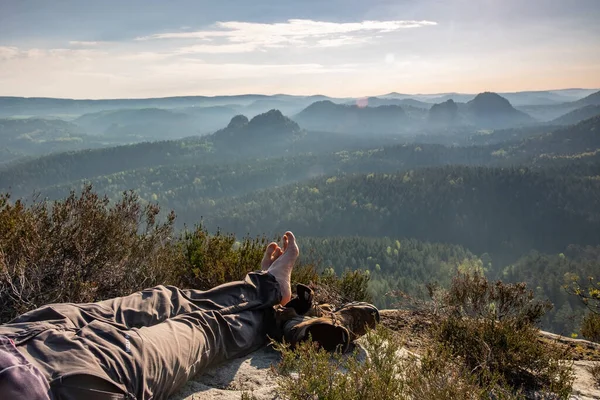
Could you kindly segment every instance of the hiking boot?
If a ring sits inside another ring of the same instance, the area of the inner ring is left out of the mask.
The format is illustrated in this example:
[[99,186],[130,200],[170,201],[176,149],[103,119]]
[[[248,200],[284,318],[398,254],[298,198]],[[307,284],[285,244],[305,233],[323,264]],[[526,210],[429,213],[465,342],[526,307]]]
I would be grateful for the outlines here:
[[342,325],[347,328],[350,334],[350,340],[353,341],[362,336],[370,329],[374,329],[376,325],[380,320],[379,310],[371,304],[364,302],[352,302],[343,306],[331,314],[333,318],[337,320]]
[[293,346],[310,338],[327,351],[337,351],[346,352],[350,346],[351,338],[350,331],[330,317],[298,317],[290,320],[285,323],[283,329],[285,340]]
[[335,311],[330,305],[316,305],[312,303],[313,297],[313,291],[304,285],[297,285],[297,297],[287,303],[285,307],[276,308],[276,321],[280,331],[279,338],[283,338],[293,346],[302,341],[306,340],[310,337],[322,347],[329,351],[339,350],[343,352],[347,351],[352,341],[365,334],[368,329],[374,328],[379,319],[379,313],[376,307],[370,304],[362,302],[355,302],[347,304]]

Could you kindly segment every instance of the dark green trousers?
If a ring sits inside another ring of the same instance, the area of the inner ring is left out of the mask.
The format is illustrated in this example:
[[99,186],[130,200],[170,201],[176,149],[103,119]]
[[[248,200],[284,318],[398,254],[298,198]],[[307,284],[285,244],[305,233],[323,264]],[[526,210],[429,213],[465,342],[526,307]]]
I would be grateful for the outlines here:
[[280,287],[272,275],[263,272],[249,273],[243,281],[228,283],[207,291],[183,290],[169,286],[160,286],[123,297],[95,303],[81,304],[53,304],[31,311],[0,327],[0,334],[10,338],[26,359],[39,369],[49,382],[52,396],[56,399],[164,399],[179,389],[189,379],[207,367],[248,353],[263,345],[273,322],[273,306],[281,301]]

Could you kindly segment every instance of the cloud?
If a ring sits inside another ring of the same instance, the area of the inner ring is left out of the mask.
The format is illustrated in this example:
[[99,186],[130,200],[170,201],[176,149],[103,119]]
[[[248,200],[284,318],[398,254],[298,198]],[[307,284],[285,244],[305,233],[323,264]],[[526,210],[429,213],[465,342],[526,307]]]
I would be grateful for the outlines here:
[[94,47],[102,45],[106,43],[107,42],[97,41],[71,41],[70,40],[69,45],[75,47]]
[[18,56],[20,52],[18,48],[17,47],[7,46],[0,46],[0,61],[5,60],[9,60],[18,57]]
[[216,77],[223,79],[258,78],[262,77],[307,75],[318,74],[352,72],[355,67],[347,65],[326,66],[316,63],[292,64],[261,64],[231,63],[215,64],[193,59],[181,59],[175,62],[147,67],[152,74],[156,74],[164,76],[183,76],[191,78],[213,79]]
[[253,63],[247,60],[212,62],[181,54],[175,55],[167,51],[163,53],[121,48],[110,48],[105,51],[94,49],[69,49],[59,48],[47,49],[0,46],[0,87],[3,95],[15,95],[86,98],[129,97],[208,93],[217,93],[259,90],[259,81],[269,86],[269,90],[276,91],[281,82],[291,82],[300,79],[313,79],[334,74],[338,77],[354,72],[354,67],[346,65],[326,65],[316,62],[280,62]]
[[344,36],[340,36],[340,37],[328,39],[321,39],[317,41],[317,47],[337,47],[347,45],[367,43],[369,40],[369,38],[360,37]]
[[211,45],[202,44],[182,47],[175,51],[179,54],[190,54],[199,53],[214,54],[237,53],[243,53],[252,52],[258,50],[258,46],[253,43],[237,43],[233,44]]
[[211,29],[194,31],[162,33],[136,38],[137,41],[176,39],[200,41],[202,43],[182,47],[179,52],[186,53],[242,53],[273,48],[292,47],[335,47],[362,44],[386,34],[390,34],[405,29],[433,26],[438,24],[432,21],[395,20],[391,21],[368,21],[345,23],[330,22],[301,19],[291,19],[285,22],[268,24],[262,23],[232,21],[226,22],[217,22]]
[[87,59],[105,53],[96,50],[84,49],[79,49],[57,48],[47,49],[37,48],[23,49],[15,47],[0,46],[0,61],[9,61],[17,59],[30,59],[34,60],[39,59]]

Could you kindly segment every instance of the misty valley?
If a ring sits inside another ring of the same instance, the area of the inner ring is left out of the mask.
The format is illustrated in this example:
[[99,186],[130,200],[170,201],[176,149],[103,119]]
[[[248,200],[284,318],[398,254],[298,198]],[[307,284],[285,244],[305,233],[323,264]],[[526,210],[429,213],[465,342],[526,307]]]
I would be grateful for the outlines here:
[[300,238],[303,262],[315,264],[320,271],[362,270],[370,275],[369,289],[377,307],[392,308],[401,300],[399,292],[423,299],[428,282],[447,286],[456,272],[477,271],[496,281],[526,282],[539,298],[549,299],[555,307],[543,318],[543,329],[566,335],[577,333],[586,307],[562,287],[575,277],[584,280],[597,274],[600,257],[600,92],[583,88],[537,92],[419,95],[395,93],[363,98],[277,95],[201,96],[112,100],[73,100],[46,98],[0,97],[0,191],[27,203],[60,200],[91,185],[93,191],[115,203],[127,191],[133,190],[143,203],[158,203],[163,219],[173,209],[180,231],[201,225],[211,232],[230,232],[239,237],[274,237],[290,229]]

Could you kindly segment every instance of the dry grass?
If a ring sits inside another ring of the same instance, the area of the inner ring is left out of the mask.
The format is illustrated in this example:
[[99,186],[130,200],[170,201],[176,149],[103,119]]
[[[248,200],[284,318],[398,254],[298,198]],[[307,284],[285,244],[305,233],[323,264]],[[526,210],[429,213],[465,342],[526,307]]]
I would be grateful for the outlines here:
[[402,342],[393,332],[380,326],[362,339],[363,353],[357,351],[348,355],[326,352],[310,341],[300,344],[293,350],[284,344],[274,344],[282,354],[282,362],[274,369],[278,374],[278,394],[284,399],[292,400],[311,399],[346,400],[395,399],[449,399],[466,400],[489,399],[490,393],[501,399],[517,399],[521,397],[500,385],[481,386],[473,375],[449,355],[442,357],[437,352],[428,352],[419,358],[401,352]]
[[588,370],[594,379],[597,386],[600,386],[600,363],[598,362],[597,362],[588,367]]

